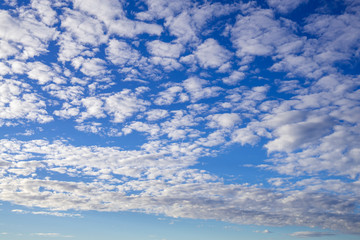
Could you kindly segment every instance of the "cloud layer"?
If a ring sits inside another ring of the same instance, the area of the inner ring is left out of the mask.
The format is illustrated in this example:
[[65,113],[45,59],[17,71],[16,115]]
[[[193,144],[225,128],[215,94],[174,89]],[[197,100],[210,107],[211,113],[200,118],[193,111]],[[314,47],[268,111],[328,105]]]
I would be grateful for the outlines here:
[[[30,207],[41,207],[44,211],[32,213],[71,217],[70,210],[123,211],[136,211],[188,218],[214,219],[242,224],[315,226],[350,233],[359,233],[360,225],[359,205],[360,193],[360,92],[359,87],[360,5],[348,0],[335,9],[330,6],[317,6],[313,11],[297,13],[309,1],[287,1],[269,0],[261,5],[255,1],[223,4],[219,2],[166,1],[150,0],[126,3],[115,0],[61,1],[34,0],[25,5],[7,1],[0,4],[0,126],[3,130],[0,141],[0,200]],[[269,177],[252,184],[225,179],[214,171],[201,169],[201,164],[205,158],[225,164],[222,153],[232,148],[245,149],[249,147],[268,152],[259,164],[239,155],[241,165],[268,172]],[[328,236],[318,232],[297,232],[292,236],[305,237]]]

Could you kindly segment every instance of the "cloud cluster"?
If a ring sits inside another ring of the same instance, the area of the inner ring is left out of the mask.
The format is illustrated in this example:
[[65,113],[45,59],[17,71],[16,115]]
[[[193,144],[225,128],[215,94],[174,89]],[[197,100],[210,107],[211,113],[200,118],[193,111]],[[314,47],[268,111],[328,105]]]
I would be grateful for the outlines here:
[[[359,203],[360,191],[360,110],[359,70],[360,18],[359,5],[348,0],[337,11],[319,6],[299,20],[290,13],[309,3],[305,0],[291,1],[269,0],[262,4],[255,2],[235,3],[147,0],[139,4],[129,4],[116,0],[81,0],[61,1],[33,0],[26,4],[18,5],[9,1],[0,4],[0,127],[6,130],[0,140],[0,200],[30,207],[42,207],[44,211],[13,212],[65,216],[73,216],[65,210],[134,211],[165,214],[172,217],[214,219],[242,224],[315,226],[358,234],[360,227]],[[242,157],[239,165],[254,167],[255,171],[268,171],[270,177],[255,184],[227,180],[201,168],[205,157],[220,162],[228,148],[254,148],[267,153],[259,163]],[[320,232],[296,232],[291,236],[304,237],[330,236]],[[41,137],[36,135],[40,126],[43,131]]]

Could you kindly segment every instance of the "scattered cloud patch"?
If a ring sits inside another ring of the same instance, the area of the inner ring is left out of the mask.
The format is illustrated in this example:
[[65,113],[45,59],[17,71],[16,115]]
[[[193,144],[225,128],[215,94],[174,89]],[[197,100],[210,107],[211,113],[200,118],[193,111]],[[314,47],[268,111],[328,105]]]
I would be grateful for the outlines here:
[[336,234],[325,232],[317,232],[306,231],[302,232],[295,232],[291,234],[290,235],[290,236],[303,238],[320,237],[328,237],[335,236]]

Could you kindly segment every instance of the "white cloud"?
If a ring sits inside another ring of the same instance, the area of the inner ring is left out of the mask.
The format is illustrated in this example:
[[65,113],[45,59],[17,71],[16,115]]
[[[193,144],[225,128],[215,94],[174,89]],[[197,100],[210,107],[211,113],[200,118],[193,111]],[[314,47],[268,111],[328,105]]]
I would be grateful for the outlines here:
[[[125,211],[137,209],[144,209],[148,212],[165,214],[172,217],[181,217],[211,219],[215,219],[244,224],[270,224],[278,226],[302,224],[311,225],[319,225],[345,231],[353,231],[358,229],[359,225],[354,219],[353,210],[354,199],[344,199],[336,195],[302,191],[277,192],[252,186],[232,184],[226,185],[204,171],[186,168],[196,163],[196,159],[207,155],[206,151],[195,144],[190,143],[168,144],[162,144],[158,141],[148,143],[143,145],[141,151],[125,151],[114,147],[74,146],[58,141],[52,143],[42,140],[34,140],[27,142],[15,140],[1,140],[0,144],[2,151],[10,155],[7,161],[14,161],[14,156],[23,157],[18,162],[31,158],[36,155],[36,161],[46,164],[48,171],[59,171],[70,176],[75,175],[86,176],[95,181],[79,182],[68,182],[51,179],[19,178],[6,176],[0,179],[0,185],[3,190],[0,199],[6,201],[10,199],[16,204],[28,206],[39,206],[57,211],[70,209],[87,210]],[[169,125],[184,125],[184,119],[185,115],[178,113],[176,121],[172,121]],[[115,174],[136,178],[124,181]],[[138,190],[139,194],[131,193]],[[7,166],[9,170],[15,167]],[[189,124],[194,120],[188,119]],[[102,199],[108,200],[105,204]],[[95,179],[101,180],[100,184]],[[158,181],[162,179],[167,181]]]
[[[64,103],[61,110],[56,110],[52,113],[55,113],[53,114],[62,118],[63,118],[67,119],[78,115],[79,113],[79,108],[71,106],[69,103]],[[89,116],[85,114],[85,116],[83,115],[85,118]],[[86,107],[86,102],[85,105]]]
[[154,20],[155,18],[159,18],[159,19],[163,18],[170,19],[181,12],[185,8],[189,7],[190,1],[187,0],[179,2],[177,1],[171,1],[171,2],[164,0],[146,0],[146,3],[148,7],[148,11],[141,12],[136,15],[138,19],[145,20]]
[[233,71],[230,76],[222,79],[222,81],[226,84],[233,85],[237,83],[245,78],[245,74],[243,72],[239,71]]
[[131,133],[132,130],[135,130],[139,132],[145,132],[153,136],[157,135],[160,131],[160,129],[158,125],[156,124],[149,124],[141,122],[132,122],[131,124],[126,126],[123,130],[124,133],[126,134]]
[[40,17],[42,22],[49,26],[51,26],[58,22],[57,15],[55,11],[53,10],[51,5],[52,5],[51,1],[47,0],[34,0],[30,2],[33,9],[36,9],[37,13]]
[[257,231],[254,232],[258,233],[262,233],[267,234],[272,233],[270,230],[266,229],[262,231],[257,230]]
[[82,123],[76,126],[75,127],[76,130],[85,132],[92,133],[96,134],[102,132],[103,128],[102,126],[101,128],[101,123],[93,122],[89,124],[86,124]]
[[48,93],[57,98],[62,100],[71,101],[76,101],[80,99],[83,95],[84,91],[84,88],[80,86],[70,86],[68,87],[54,84],[50,84],[45,87],[42,88],[42,89],[47,91]]
[[56,32],[54,28],[50,28],[45,25],[44,24],[33,19],[32,13],[27,11],[22,11],[18,18],[12,17],[8,12],[4,10],[0,10],[0,39],[2,40],[0,46],[0,56],[5,58],[16,55],[16,58],[22,59],[26,59],[31,58],[45,52],[49,41],[54,39]]
[[160,65],[167,71],[172,71],[176,69],[179,69],[183,66],[174,59],[179,57],[183,50],[183,46],[179,44],[175,44],[163,42],[158,40],[153,40],[155,41],[147,42],[146,44],[148,52],[154,56],[150,58],[151,62],[156,65]]
[[116,34],[123,37],[128,37],[132,38],[139,34],[146,33],[155,35],[159,35],[162,31],[162,27],[156,24],[151,24],[143,22],[135,21],[130,20],[126,18],[122,6],[120,2],[116,0],[108,0],[104,1],[96,0],[87,1],[81,0],[74,0],[74,4],[75,8],[94,17],[99,21],[104,23],[110,34]]
[[57,77],[55,71],[48,66],[43,63],[39,62],[31,62],[27,64],[27,69],[29,69],[29,71],[27,73],[28,77],[35,80],[38,80],[38,84],[43,85],[51,81],[56,77]]
[[[181,102],[186,101],[189,99],[185,96],[180,94],[183,90],[183,88],[179,86],[172,86],[163,91],[158,93],[158,97],[154,100],[154,103],[158,105],[169,105],[176,101],[176,98],[180,98],[179,101]],[[184,97],[181,97],[182,96]]]
[[216,131],[211,133],[205,138],[201,138],[196,142],[200,145],[207,147],[212,147],[220,145],[226,142],[225,135],[226,134],[222,131]]
[[140,57],[140,56],[139,52],[134,49],[127,43],[123,41],[119,41],[115,39],[111,39],[108,44],[108,46],[106,49],[106,53],[108,57],[108,58],[113,64],[120,65],[129,64],[133,65],[136,64]]
[[290,235],[290,236],[297,237],[305,238],[320,237],[327,237],[334,236],[337,234],[326,232],[320,232],[308,231],[305,231],[301,232],[295,232],[291,234]]
[[150,59],[151,62],[156,65],[161,65],[164,69],[166,71],[172,71],[178,69],[179,69],[183,66],[182,65],[178,63],[175,59],[171,58],[163,57],[157,57],[155,56]]
[[46,211],[30,211],[19,209],[13,209],[12,212],[22,214],[28,214],[41,215],[45,215],[61,217],[82,217],[82,215],[80,214],[76,214],[60,212]]
[[60,238],[58,237],[63,238],[73,238],[73,236],[69,235],[63,235],[59,233],[33,233],[30,235],[41,237]]
[[195,52],[195,56],[196,56],[201,66],[205,68],[217,68],[224,64],[225,63],[232,57],[232,53],[220,45],[219,44],[215,39],[209,38],[203,43],[199,46]]
[[145,33],[152,35],[159,35],[162,33],[163,29],[160,25],[155,24],[151,24],[143,22],[134,21],[126,20],[114,20],[109,27],[110,34],[111,33],[112,33],[122,37],[134,38],[137,35]]
[[17,51],[19,51],[17,47],[12,45],[7,41],[0,39],[0,58],[4,59],[5,58],[10,57],[8,56],[13,56],[19,52]]
[[237,48],[236,56],[243,58],[249,56],[268,56],[274,54],[282,45],[298,40],[292,33],[292,30],[285,26],[282,26],[282,22],[274,20],[274,13],[270,10],[261,9],[259,10],[250,11],[250,14],[243,16],[238,15],[237,20],[231,31],[231,38],[233,43]]
[[[101,99],[94,97],[88,97],[81,100],[82,104],[86,107],[86,111],[85,112],[81,112],[81,117],[80,117],[79,121],[83,121],[85,119],[94,117],[97,118],[102,118],[106,116],[104,112],[104,103]],[[66,115],[64,116],[71,116],[72,114],[77,115],[77,110],[73,108],[66,108],[67,106],[65,106],[66,111],[67,112],[58,112]]]
[[78,11],[68,10],[62,16],[61,27],[67,30],[61,35],[65,35],[70,34],[73,40],[80,44],[90,44],[96,46],[100,44],[100,43],[104,43],[107,39],[107,37],[104,32],[104,28],[101,22],[85,14]]
[[163,42],[158,40],[154,40],[156,41],[147,42],[147,46],[148,50],[152,55],[161,57],[178,58],[183,50],[183,46],[179,44],[175,44]]
[[217,86],[205,87],[205,86],[209,84],[209,82],[203,79],[202,79],[195,77],[190,77],[183,82],[183,85],[187,92],[190,94],[192,102],[196,102],[201,99],[214,97],[218,96],[223,89]]
[[267,0],[267,2],[269,5],[269,6],[274,8],[277,10],[281,13],[288,13],[296,9],[298,6],[302,4],[305,4],[309,1],[307,0],[295,0],[291,1],[281,0]]
[[35,121],[41,123],[45,123],[53,120],[53,118],[47,113],[46,108],[46,103],[41,99],[39,95],[32,93],[30,85],[14,80],[8,80],[4,81],[0,81],[0,119],[2,119],[9,123],[13,120],[17,120],[24,119],[31,121]]
[[186,111],[182,110],[178,110],[176,111],[172,111],[173,115],[171,119],[160,124],[162,131],[163,132],[169,136],[172,140],[182,139],[186,138],[188,135],[195,131],[195,129],[192,129],[188,127],[196,126],[201,119],[196,118],[192,115],[188,114]]
[[169,18],[169,19],[165,24],[168,28],[170,32],[170,34],[177,37],[176,42],[178,42],[183,45],[184,45],[190,42],[195,42],[199,41],[194,27],[192,23],[192,20],[188,12],[184,11],[183,12],[176,16],[177,17]]
[[[315,226],[348,232],[358,232],[360,220],[357,208],[359,204],[360,140],[359,78],[356,74],[359,52],[359,11],[353,3],[344,2],[344,8],[334,16],[330,11],[324,15],[318,8],[315,15],[304,16],[303,21],[294,22],[283,17],[304,1],[283,2],[267,0],[274,9],[262,9],[256,2],[227,4],[217,3],[195,3],[188,1],[146,0],[138,6],[147,11],[133,12],[130,4],[116,0],[79,0],[56,2],[45,0],[35,0],[0,11],[0,126],[5,130],[0,143],[0,200],[26,206],[43,208],[38,211],[13,211],[19,213],[59,216],[71,216],[66,210],[125,211],[141,211],[175,217],[213,219],[243,224]],[[241,184],[239,179],[220,178],[200,168],[212,157],[218,161],[229,146],[237,148],[247,144],[254,151],[267,151],[268,159],[254,163],[242,156],[240,165],[277,172],[268,179],[256,178],[257,184]],[[38,124],[43,124],[44,133],[71,139],[69,128],[54,128],[52,115],[58,116],[54,125],[66,123],[81,131],[75,139],[98,134],[104,140],[91,145],[92,138],[85,139],[87,145],[34,138]],[[33,140],[21,141],[14,137]],[[106,136],[117,138],[113,141]]]
[[165,118],[170,115],[169,114],[168,111],[163,109],[152,109],[150,110],[145,113],[147,116],[147,120],[152,121],[154,121]]
[[130,117],[137,112],[141,111],[141,112],[145,111],[147,107],[150,103],[147,101],[137,98],[136,94],[127,89],[125,89],[120,92],[105,98],[105,110],[110,114],[113,116],[113,122],[117,123],[121,123],[125,121],[125,119],[129,118]]
[[358,49],[359,47],[359,22],[360,16],[349,11],[337,16],[323,15],[318,15],[314,14],[307,18],[307,24],[304,28],[306,32],[318,37],[314,42],[318,45],[317,51],[315,53],[315,61],[320,63],[327,64],[358,57],[360,53]]
[[234,113],[225,113],[221,114],[210,115],[206,118],[209,120],[208,126],[212,128],[219,128],[217,127],[226,128],[231,128],[233,127],[241,120],[238,114]]
[[106,63],[104,60],[97,58],[92,58],[88,59],[81,59],[79,64],[80,64],[81,67],[80,70],[85,75],[93,77],[98,76],[98,77],[107,73]]
[[118,18],[123,18],[125,14],[123,10],[122,6],[120,2],[116,0],[106,0],[102,1],[98,0],[73,0],[74,5],[75,9],[78,9],[84,12],[94,16],[99,20],[100,20],[107,24],[111,24],[114,19]]
[[253,145],[259,141],[260,139],[260,137],[255,134],[251,129],[247,128],[242,128],[234,131],[234,132],[232,135],[232,141],[234,142],[238,142],[242,145],[248,144]]
[[283,125],[276,129],[274,133],[277,137],[275,140],[268,142],[265,146],[269,152],[278,151],[288,151],[290,152],[294,150],[302,147],[307,144],[310,144],[314,141],[319,139],[323,137],[331,132],[334,125],[333,121],[329,118],[325,117],[315,118],[310,118],[305,121],[291,124],[287,124]]

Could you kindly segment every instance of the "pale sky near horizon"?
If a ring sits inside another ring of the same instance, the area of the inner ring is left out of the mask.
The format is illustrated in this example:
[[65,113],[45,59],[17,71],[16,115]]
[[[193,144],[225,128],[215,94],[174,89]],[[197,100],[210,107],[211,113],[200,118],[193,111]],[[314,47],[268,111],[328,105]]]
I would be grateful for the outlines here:
[[163,240],[316,239],[353,240],[360,238],[360,0],[333,0],[191,1],[144,0],[138,1],[112,0],[5,0],[0,2],[0,240],[85,239]]

